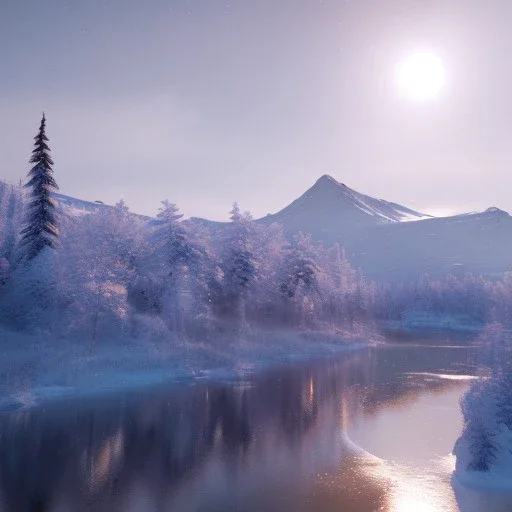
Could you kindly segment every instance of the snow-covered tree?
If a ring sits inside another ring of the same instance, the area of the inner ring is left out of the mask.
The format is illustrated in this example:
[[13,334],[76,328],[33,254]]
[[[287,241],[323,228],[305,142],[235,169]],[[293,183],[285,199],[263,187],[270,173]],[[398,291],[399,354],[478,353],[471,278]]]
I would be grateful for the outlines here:
[[312,246],[311,237],[299,233],[284,249],[285,254],[280,277],[279,289],[284,302],[284,313],[286,317],[285,321],[295,320],[295,318],[290,318],[290,314],[298,314],[300,322],[304,321],[307,303],[311,306],[309,300],[313,292],[318,292],[317,275],[319,269],[314,260],[314,250]]
[[[186,299],[197,289],[194,285],[201,273],[201,262],[205,252],[195,240],[186,224],[181,220],[183,216],[174,203],[164,200],[157,216],[160,221],[152,237],[154,251],[153,256],[160,268],[164,270],[163,285],[165,292],[163,299],[163,314],[172,330],[181,330],[183,325],[183,312],[187,308]],[[190,309],[192,300],[188,300],[188,309]]]
[[249,289],[257,276],[257,266],[254,248],[254,228],[251,215],[247,212],[242,214],[236,201],[230,213],[231,222],[226,228],[223,235],[220,261],[221,277],[212,284],[212,296],[217,312],[223,316],[227,316],[239,321],[243,324],[246,320],[246,300]]
[[198,264],[202,256],[202,252],[195,242],[191,240],[190,232],[181,220],[183,216],[175,205],[166,200],[162,204],[157,217],[161,221],[153,236],[155,251],[158,257],[163,258],[170,279],[177,279],[180,273],[185,269],[194,269]]
[[73,219],[65,226],[62,247],[58,254],[59,260],[59,268],[63,277],[63,294],[70,298],[71,303],[66,312],[72,322],[76,324],[76,329],[82,329],[90,334],[93,340],[106,333],[107,329],[116,330],[124,325],[128,317],[128,305],[127,301],[128,287],[134,283],[141,271],[141,253],[148,250],[142,234],[145,223],[129,212],[125,204],[121,202],[114,207],[101,207],[92,213]]
[[497,451],[493,435],[486,427],[483,419],[476,419],[468,425],[468,438],[470,459],[468,463],[467,469],[473,471],[487,471],[491,468],[492,464],[496,458],[496,453]]
[[56,202],[52,195],[58,187],[53,175],[53,162],[50,156],[50,150],[47,144],[48,138],[45,132],[46,122],[45,115],[43,114],[38,134],[35,138],[35,146],[30,161],[33,165],[28,174],[29,180],[25,185],[30,191],[25,221],[26,225],[21,232],[20,249],[22,258],[29,261],[36,257],[45,248],[56,248],[58,232],[56,217]]
[[339,324],[347,321],[353,310],[353,304],[355,300],[355,296],[358,292],[359,278],[357,271],[353,269],[348,260],[343,249],[337,244],[329,248],[319,251],[319,255],[318,264],[322,267],[323,271],[319,276],[319,285],[322,291],[322,306],[328,321],[332,324]]
[[276,305],[280,305],[281,301],[278,284],[283,261],[283,248],[285,244],[282,227],[275,223],[270,225],[253,224],[254,240],[253,246],[254,256],[258,268],[257,279],[253,280],[250,290],[250,294],[247,298],[247,312],[248,320],[254,321],[260,324],[278,324],[282,322],[281,311],[277,309]]
[[313,259],[307,253],[304,249],[304,238],[295,237],[293,241],[285,248],[286,253],[285,260],[285,266],[280,287],[281,292],[284,297],[291,298],[295,297],[301,285],[306,292],[313,290],[316,284],[317,276],[317,267]]

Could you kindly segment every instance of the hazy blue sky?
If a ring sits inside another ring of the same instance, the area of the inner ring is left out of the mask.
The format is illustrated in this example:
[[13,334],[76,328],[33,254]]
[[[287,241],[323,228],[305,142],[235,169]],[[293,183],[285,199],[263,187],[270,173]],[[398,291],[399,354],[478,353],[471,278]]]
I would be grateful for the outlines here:
[[[161,199],[167,198],[179,205],[185,214],[224,219],[234,199],[258,216],[279,210],[326,173],[360,191],[427,211],[484,209],[492,204],[512,211],[512,2],[508,0],[55,0],[0,0],[0,145],[2,149],[0,177],[13,182],[24,176],[42,109],[46,111],[57,180],[63,193],[86,199],[114,202],[123,197],[134,211],[154,214]],[[432,49],[444,59],[448,85],[434,101],[415,104],[398,96],[394,75],[396,63],[412,49]]]

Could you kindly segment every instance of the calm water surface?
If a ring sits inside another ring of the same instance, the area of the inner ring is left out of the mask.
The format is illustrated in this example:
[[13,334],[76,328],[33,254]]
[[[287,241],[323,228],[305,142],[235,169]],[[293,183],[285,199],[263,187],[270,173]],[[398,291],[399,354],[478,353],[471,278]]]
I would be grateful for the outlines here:
[[472,512],[512,511],[512,499],[466,490],[450,481],[455,461],[450,453],[462,427],[458,402],[469,385],[468,348],[444,340],[444,345],[394,344],[362,351],[351,355],[303,364],[287,365],[235,383],[200,383],[99,400],[82,400],[0,415],[0,510],[4,512],[126,511],[135,512],[321,511]]

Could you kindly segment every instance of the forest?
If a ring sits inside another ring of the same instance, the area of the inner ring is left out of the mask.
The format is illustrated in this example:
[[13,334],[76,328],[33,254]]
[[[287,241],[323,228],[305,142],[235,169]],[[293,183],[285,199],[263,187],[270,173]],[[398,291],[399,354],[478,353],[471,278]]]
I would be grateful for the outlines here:
[[248,331],[289,329],[302,331],[341,332],[353,331],[358,325],[377,326],[392,322],[406,322],[418,317],[436,320],[450,318],[456,326],[462,324],[479,327],[491,322],[510,323],[512,302],[512,273],[502,276],[448,275],[442,280],[433,280],[422,274],[415,282],[391,283],[368,281],[340,244],[327,246],[302,232],[287,238],[278,224],[266,225],[256,222],[234,202],[230,212],[230,222],[210,229],[198,222],[183,219],[177,206],[163,199],[156,219],[133,214],[122,200],[114,206],[102,205],[91,212],[74,215],[60,206],[55,194],[58,187],[54,178],[44,116],[35,142],[28,179],[24,187],[0,182],[0,322],[7,329],[17,331],[46,331],[58,336],[81,336],[85,340],[146,336],[164,340],[215,341],[218,336],[236,336]]

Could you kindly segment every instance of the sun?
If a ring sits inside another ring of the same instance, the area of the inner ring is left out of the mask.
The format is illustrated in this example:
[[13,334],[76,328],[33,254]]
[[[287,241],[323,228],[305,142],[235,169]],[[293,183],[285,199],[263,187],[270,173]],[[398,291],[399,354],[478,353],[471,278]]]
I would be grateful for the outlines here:
[[425,101],[435,97],[441,90],[445,83],[445,69],[442,60],[435,53],[427,51],[417,51],[410,54],[401,61],[397,67],[397,80],[400,93],[412,100],[421,101]]

